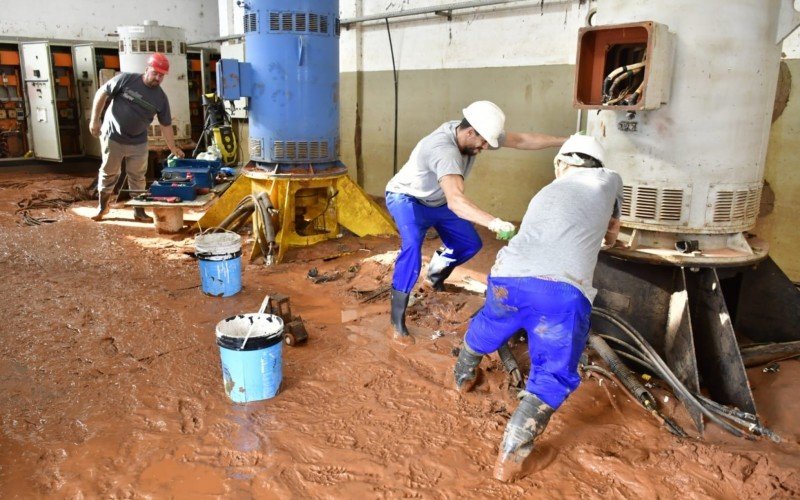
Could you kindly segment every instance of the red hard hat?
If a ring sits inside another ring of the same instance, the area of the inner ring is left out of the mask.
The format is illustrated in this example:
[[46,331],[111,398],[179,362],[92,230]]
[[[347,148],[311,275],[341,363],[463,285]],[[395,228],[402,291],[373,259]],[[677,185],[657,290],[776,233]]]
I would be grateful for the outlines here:
[[162,74],[166,74],[169,72],[169,68],[170,64],[168,58],[164,54],[160,53],[153,53],[148,60],[148,65],[158,72]]

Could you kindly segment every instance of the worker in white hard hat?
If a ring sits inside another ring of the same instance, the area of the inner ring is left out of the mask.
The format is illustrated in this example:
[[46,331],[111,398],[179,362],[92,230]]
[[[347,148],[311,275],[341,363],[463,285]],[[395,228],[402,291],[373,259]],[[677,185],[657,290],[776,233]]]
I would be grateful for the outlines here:
[[519,233],[498,254],[488,279],[485,305],[471,321],[454,368],[455,385],[459,391],[469,391],[478,379],[478,366],[483,356],[504,347],[514,333],[524,328],[527,335],[531,367],[525,388],[519,395],[520,403],[507,425],[494,471],[495,479],[509,481],[520,473],[523,460],[532,452],[535,438],[542,433],[553,413],[579,385],[578,362],[588,338],[592,302],[597,292],[591,284],[600,249],[614,244],[620,229],[620,217],[623,200],[623,181],[616,172],[605,168],[603,147],[593,136],[575,135],[567,140],[554,160],[555,180],[538,192],[531,201],[521,223]]
[[427,276],[435,290],[443,289],[445,280],[457,266],[469,260],[481,249],[482,241],[472,224],[478,224],[489,228],[499,239],[508,240],[515,234],[515,226],[481,209],[464,194],[464,182],[472,169],[477,155],[484,150],[505,147],[526,150],[535,150],[562,145],[566,138],[536,133],[504,132],[505,115],[497,105],[488,101],[477,101],[464,108],[462,121],[448,121],[418,142],[407,162],[388,183],[386,189],[386,204],[397,225],[401,240],[401,248],[395,264],[392,284],[391,307],[391,322],[394,338],[404,342],[412,341],[405,323],[405,315],[410,293],[419,277],[423,239],[428,229],[434,226],[444,244],[432,257],[428,267]]

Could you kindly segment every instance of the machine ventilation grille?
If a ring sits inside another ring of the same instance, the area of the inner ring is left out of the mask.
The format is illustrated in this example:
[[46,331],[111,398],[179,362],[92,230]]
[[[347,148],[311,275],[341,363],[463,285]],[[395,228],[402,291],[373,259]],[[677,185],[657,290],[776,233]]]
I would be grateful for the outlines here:
[[306,13],[295,13],[295,31],[306,31]]
[[245,33],[252,32],[258,32],[257,13],[248,13],[243,15],[243,28]]
[[645,219],[656,219],[658,199],[658,191],[656,188],[639,186],[636,192],[634,211],[634,217]]
[[273,160],[301,160],[305,161],[316,160],[323,160],[329,158],[329,150],[327,141],[275,141],[273,145]]
[[659,212],[659,219],[667,221],[678,221],[681,219],[683,203],[683,191],[678,189],[664,189],[662,192],[661,206]]
[[328,34],[328,16],[313,13],[299,12],[269,12],[269,30],[273,32],[302,32]]
[[624,199],[623,204],[621,208],[621,215],[626,217],[630,217],[630,212],[632,200],[632,187],[627,185],[623,187],[623,195]]
[[717,192],[716,200],[714,204],[713,222],[717,223],[746,221],[754,218],[757,214],[759,208],[760,198],[760,187],[747,189],[737,190],[721,191]]
[[249,153],[251,157],[255,157],[259,158],[262,157],[262,139],[249,138]]
[[670,222],[681,221],[684,215],[683,211],[685,194],[684,189],[662,188],[646,186],[636,186],[624,185],[623,190],[624,200],[621,212],[621,216],[650,221],[665,221]]

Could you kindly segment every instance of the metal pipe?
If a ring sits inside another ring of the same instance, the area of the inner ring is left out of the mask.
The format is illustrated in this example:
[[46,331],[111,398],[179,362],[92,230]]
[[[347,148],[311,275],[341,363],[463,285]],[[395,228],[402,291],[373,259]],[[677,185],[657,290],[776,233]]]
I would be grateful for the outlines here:
[[[450,12],[456,10],[484,7],[504,4],[517,3],[532,3],[532,0],[474,0],[440,5],[379,14],[374,14],[344,19],[340,22],[341,26],[348,27],[353,24],[395,18],[429,14],[434,14],[442,12]],[[558,0],[550,3],[563,3],[567,1],[571,2],[575,0]],[[545,0],[536,0],[538,4],[543,4]]]

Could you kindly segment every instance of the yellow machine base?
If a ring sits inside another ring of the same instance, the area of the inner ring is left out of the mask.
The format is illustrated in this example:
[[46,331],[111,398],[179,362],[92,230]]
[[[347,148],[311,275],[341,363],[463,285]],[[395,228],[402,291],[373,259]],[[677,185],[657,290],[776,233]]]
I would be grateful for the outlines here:
[[[272,203],[278,212],[277,218],[273,218],[273,223],[276,230],[276,242],[279,248],[274,262],[281,262],[289,247],[309,246],[330,239],[338,237],[340,232],[339,224],[359,236],[376,235],[397,235],[395,227],[389,215],[377,204],[346,174],[329,177],[294,178],[288,177],[250,178],[253,195],[263,192],[267,192]],[[251,260],[261,255],[261,249],[255,244],[251,256]],[[254,231],[263,231],[262,227],[254,227]]]
[[242,199],[251,193],[251,186],[250,179],[240,174],[235,180],[231,186],[230,185],[197,222],[197,228],[201,230],[213,227],[218,227],[223,220],[234,210]]

